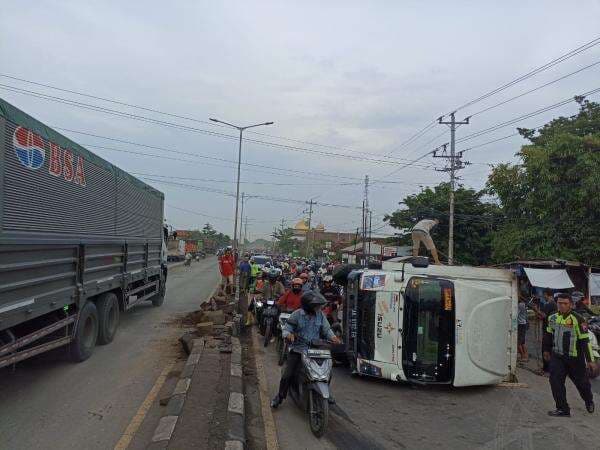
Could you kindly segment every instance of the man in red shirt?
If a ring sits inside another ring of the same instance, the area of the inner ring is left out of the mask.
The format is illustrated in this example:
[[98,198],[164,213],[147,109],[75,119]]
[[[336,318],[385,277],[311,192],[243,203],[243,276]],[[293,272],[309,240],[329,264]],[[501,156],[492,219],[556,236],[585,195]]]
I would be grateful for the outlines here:
[[280,308],[282,312],[292,312],[301,307],[302,287],[303,283],[302,279],[298,278],[294,278],[291,283],[291,289],[286,291],[280,298],[277,303]]
[[227,292],[232,293],[233,291],[233,280],[235,264],[234,258],[231,252],[231,248],[227,248],[224,253],[219,259],[219,266],[220,272],[222,276],[222,283],[225,287]]

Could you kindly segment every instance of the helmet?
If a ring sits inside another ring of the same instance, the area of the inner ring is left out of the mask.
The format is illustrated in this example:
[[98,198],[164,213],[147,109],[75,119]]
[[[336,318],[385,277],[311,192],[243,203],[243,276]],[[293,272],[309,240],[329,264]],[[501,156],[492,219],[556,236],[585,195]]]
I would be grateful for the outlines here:
[[301,298],[301,304],[303,309],[308,313],[314,313],[316,306],[322,306],[327,304],[327,300],[319,293],[315,291],[309,290],[304,293]]
[[308,280],[309,277],[308,274],[303,272],[303,273],[300,274],[299,278],[303,280]]
[[333,277],[330,275],[325,275],[323,278],[323,282],[328,283],[328,282],[332,282],[333,281]]
[[300,278],[294,278],[291,280],[291,284],[292,286],[297,285],[301,285],[303,284],[303,280]]
[[269,279],[274,280],[278,278],[279,274],[279,272],[275,269],[271,269],[268,273],[268,275]]
[[571,293],[571,297],[574,303],[576,304],[584,299],[584,295],[582,292],[578,291],[575,291]]

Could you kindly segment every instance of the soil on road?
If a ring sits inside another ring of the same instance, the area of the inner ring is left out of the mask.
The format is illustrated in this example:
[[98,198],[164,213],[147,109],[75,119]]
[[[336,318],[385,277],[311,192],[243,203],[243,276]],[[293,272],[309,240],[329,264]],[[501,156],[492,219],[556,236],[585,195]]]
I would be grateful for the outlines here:
[[[219,279],[216,257],[209,257],[199,262],[194,262],[191,267],[179,266],[170,269],[165,303],[159,308],[154,308],[148,301],[122,314],[119,329],[114,341],[106,346],[97,346],[91,358],[80,364],[70,363],[63,348],[25,361],[12,368],[0,369],[0,448],[14,450],[29,449],[100,450],[113,449],[163,370],[179,358],[181,350],[177,339],[181,334],[181,318],[187,313],[196,309],[211,293]],[[150,440],[153,426],[143,425],[129,448],[143,447]]]

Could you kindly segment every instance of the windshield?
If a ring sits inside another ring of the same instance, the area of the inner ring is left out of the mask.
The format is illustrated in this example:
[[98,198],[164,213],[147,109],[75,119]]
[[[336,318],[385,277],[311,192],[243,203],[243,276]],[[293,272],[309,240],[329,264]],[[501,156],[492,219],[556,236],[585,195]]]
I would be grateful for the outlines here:
[[408,376],[412,378],[418,378],[428,381],[450,381],[451,370],[451,354],[453,326],[453,293],[452,284],[445,280],[421,278],[412,278],[409,282],[405,292],[403,363]]
[[253,260],[256,264],[263,265],[270,261],[271,260],[267,257],[261,256],[256,256],[252,258],[254,259]]

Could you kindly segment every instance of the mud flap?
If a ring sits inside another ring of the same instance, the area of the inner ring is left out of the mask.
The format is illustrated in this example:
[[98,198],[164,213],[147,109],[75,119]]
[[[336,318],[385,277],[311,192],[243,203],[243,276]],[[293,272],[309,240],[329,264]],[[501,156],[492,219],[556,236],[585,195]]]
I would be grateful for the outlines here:
[[308,385],[308,388],[318,393],[322,398],[327,399],[331,396],[330,395],[329,384],[324,382],[313,382]]

